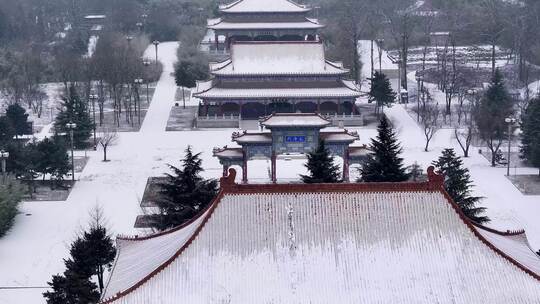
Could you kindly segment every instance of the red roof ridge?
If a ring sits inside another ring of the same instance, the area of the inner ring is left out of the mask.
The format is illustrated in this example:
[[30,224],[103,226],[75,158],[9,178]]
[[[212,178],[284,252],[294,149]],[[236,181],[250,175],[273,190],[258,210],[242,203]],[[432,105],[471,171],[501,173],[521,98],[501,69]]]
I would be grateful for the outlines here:
[[[229,167],[228,175],[220,179],[220,185],[221,189],[216,197],[212,202],[197,218],[206,213],[206,217],[185,244],[172,256],[162,264],[131,287],[113,296],[108,299],[104,299],[100,304],[109,304],[127,295],[140,287],[175,261],[193,242],[198,236],[203,229],[226,194],[233,194],[274,193],[312,193],[355,192],[394,192],[398,191],[405,192],[439,192],[444,195],[447,201],[453,208],[463,222],[479,240],[492,250],[530,276],[540,281],[540,276],[500,250],[479,233],[475,226],[484,230],[483,226],[474,223],[469,219],[465,215],[458,205],[453,200],[444,188],[444,176],[437,173],[434,167],[430,166],[427,170],[428,174],[428,182],[377,183],[353,183],[331,184],[270,184],[256,185],[244,184],[240,185],[235,183],[236,175],[236,170]],[[132,240],[139,240],[150,239],[177,231],[187,225],[185,224],[171,230],[141,238],[131,239]],[[513,232],[506,232],[511,235]]]

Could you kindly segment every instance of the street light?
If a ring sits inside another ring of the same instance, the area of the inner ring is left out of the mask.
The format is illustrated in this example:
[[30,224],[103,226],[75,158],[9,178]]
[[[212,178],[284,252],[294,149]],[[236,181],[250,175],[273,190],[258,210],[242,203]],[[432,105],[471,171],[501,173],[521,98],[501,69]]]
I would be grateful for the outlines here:
[[379,55],[379,72],[382,72],[382,57],[383,49],[384,39],[381,38],[377,39],[377,40]]
[[508,145],[507,164],[507,176],[510,176],[510,159],[511,149],[512,131],[512,127],[516,122],[517,121],[515,118],[511,117],[507,117],[506,119],[505,117],[505,121],[508,125]]
[[1,160],[2,174],[5,182],[6,168],[6,162],[9,157],[9,152],[3,150],[1,151],[0,152],[0,158]]
[[151,43],[155,46],[156,64],[157,65],[158,63],[158,45],[161,43],[157,40],[155,40]]
[[[149,104],[149,83],[148,74],[146,75],[146,93],[147,104]],[[149,60],[144,60],[143,63],[146,69],[146,72],[148,73],[148,68],[150,65],[151,64]]]
[[417,97],[417,120],[419,123],[420,119],[420,95],[422,90],[421,86],[421,82],[423,82],[423,75],[420,74],[419,75],[417,71],[416,78],[418,88]]
[[72,180],[74,183],[75,179],[74,162],[74,130],[75,130],[77,126],[75,123],[71,122],[70,122],[66,124],[66,128],[68,129],[70,133],[71,148],[71,152],[72,172]]
[[137,22],[136,25],[136,26],[140,29],[138,30],[142,32],[143,24],[142,22]]
[[95,105],[95,101],[100,97],[96,94],[91,94],[90,93],[89,98],[92,102],[93,118],[93,132],[94,146],[93,144],[94,152],[97,148],[96,129],[96,118]]
[[402,102],[403,103],[407,104],[408,102],[408,91],[404,88],[402,88],[400,92],[400,94]]
[[128,35],[127,37],[126,35],[126,39],[128,43],[129,48],[131,45],[131,41],[135,38],[132,36]]
[[138,105],[138,123],[140,127],[141,121],[141,108],[140,97],[138,91],[138,87],[144,83],[144,80],[140,78],[138,78],[134,80],[136,90],[136,94]]

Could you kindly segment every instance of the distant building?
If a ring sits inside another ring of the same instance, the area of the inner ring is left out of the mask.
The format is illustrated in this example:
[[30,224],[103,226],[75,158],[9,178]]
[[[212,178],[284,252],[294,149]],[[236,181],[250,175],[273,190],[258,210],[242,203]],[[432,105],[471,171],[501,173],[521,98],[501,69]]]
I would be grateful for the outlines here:
[[211,64],[212,80],[199,83],[193,96],[201,100],[199,116],[239,116],[243,119],[254,119],[274,113],[320,113],[328,115],[354,115],[359,113],[355,105],[355,99],[361,95],[354,81],[346,80],[349,73],[340,63],[325,60],[324,45],[319,41],[287,42],[234,42],[231,46],[230,58],[222,62]]
[[221,179],[221,189],[217,197],[198,217],[179,227],[149,236],[119,237],[117,241],[118,254],[103,294],[102,304],[132,304],[283,303],[454,303],[461,304],[480,303],[503,304],[512,303],[529,304],[538,303],[540,292],[540,259],[530,248],[524,231],[502,232],[476,225],[466,218],[443,188],[444,178],[434,173],[432,166],[428,171],[430,181],[418,183],[377,183],[240,185],[235,183],[235,171],[231,169],[228,176]]
[[208,20],[208,25],[209,35],[214,34],[214,45],[210,46],[206,38],[202,41],[205,48],[209,48],[213,51],[227,50],[231,42],[236,41],[287,41],[318,40],[318,30],[324,27],[317,19],[309,18],[308,15],[312,9],[310,7],[297,4],[289,0],[240,0],[224,5],[220,5],[221,18]]

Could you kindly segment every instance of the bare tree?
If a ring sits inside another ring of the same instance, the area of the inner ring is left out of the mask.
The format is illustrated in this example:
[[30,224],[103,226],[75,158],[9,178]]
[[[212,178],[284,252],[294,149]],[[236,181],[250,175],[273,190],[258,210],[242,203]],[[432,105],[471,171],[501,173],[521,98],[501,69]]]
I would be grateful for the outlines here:
[[105,128],[102,133],[99,142],[103,149],[103,161],[105,162],[109,161],[107,159],[107,152],[108,148],[116,143],[118,139],[118,134],[116,129],[113,129]]
[[422,108],[420,113],[421,119],[420,124],[423,130],[426,141],[424,152],[428,152],[430,142],[436,133],[441,129],[441,125],[439,119],[440,115],[439,104],[427,103],[425,107]]

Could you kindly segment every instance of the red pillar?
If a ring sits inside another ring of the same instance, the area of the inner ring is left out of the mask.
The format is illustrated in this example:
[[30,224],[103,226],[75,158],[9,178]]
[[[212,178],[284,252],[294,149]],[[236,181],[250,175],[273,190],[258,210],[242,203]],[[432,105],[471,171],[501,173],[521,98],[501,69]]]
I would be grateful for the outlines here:
[[219,105],[218,116],[222,116],[223,114],[223,103],[220,102]]
[[341,103],[339,99],[337,102],[337,114],[340,114],[341,110]]
[[247,163],[248,162],[247,157],[246,151],[244,149],[243,153],[243,157],[242,174],[242,182],[245,184],[249,183],[248,182],[247,171],[248,168]]
[[227,165],[223,165],[223,177],[227,177],[228,176],[228,172],[229,166]]
[[275,151],[272,152],[271,161],[271,178],[273,183],[277,183],[277,179],[276,164],[277,157]]
[[217,33],[215,33],[215,38],[214,36],[215,40],[215,43],[216,51],[220,50],[219,49],[219,38]]
[[208,116],[209,112],[209,107],[208,102],[205,102],[204,105],[204,116]]
[[343,180],[344,182],[348,182],[350,181],[349,172],[349,166],[350,168],[349,161],[349,148],[347,147],[346,146],[343,158]]

